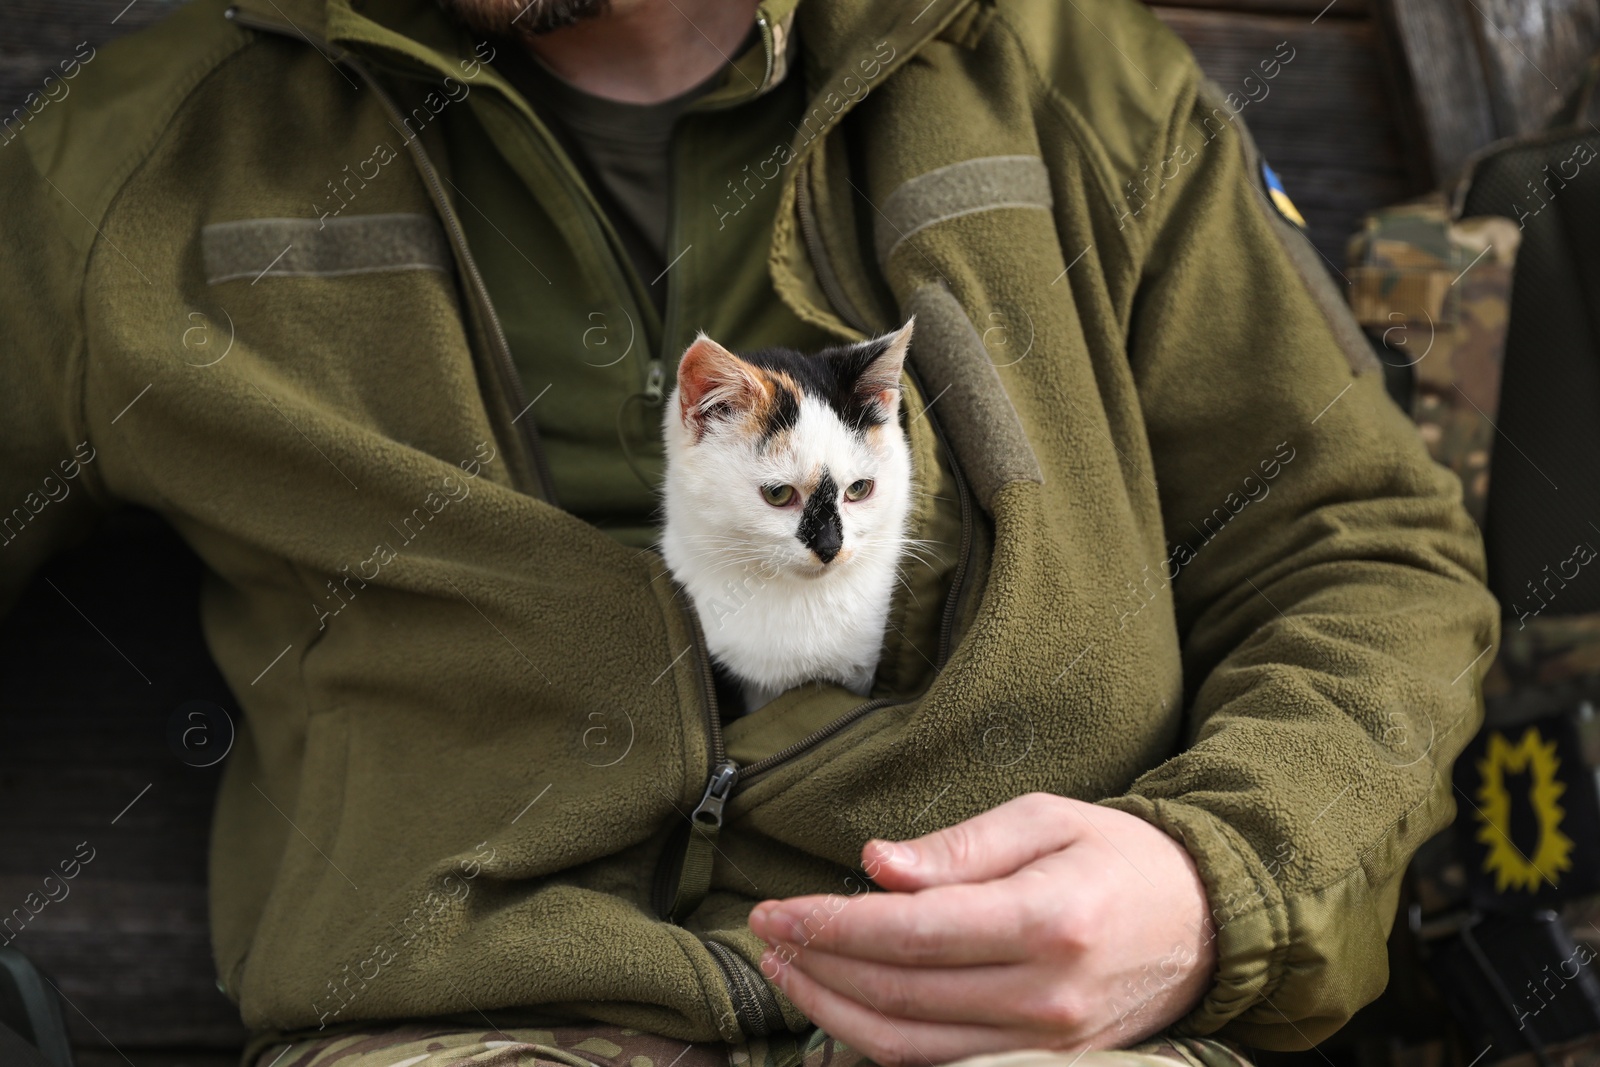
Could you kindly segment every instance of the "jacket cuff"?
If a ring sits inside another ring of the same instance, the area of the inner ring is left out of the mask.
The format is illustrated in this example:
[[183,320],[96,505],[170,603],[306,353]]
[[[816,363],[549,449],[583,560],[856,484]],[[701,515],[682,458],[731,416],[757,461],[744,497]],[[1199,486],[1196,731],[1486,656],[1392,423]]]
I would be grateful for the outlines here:
[[1208,909],[1218,962],[1210,988],[1200,1004],[1174,1027],[1177,1032],[1196,1036],[1213,1034],[1254,1006],[1273,997],[1282,978],[1284,957],[1289,941],[1289,926],[1280,891],[1247,844],[1232,828],[1211,813],[1190,805],[1126,795],[1101,801],[1103,805],[1143,818],[1177,840],[1193,858],[1208,895]]
[[1411,832],[1431,824],[1438,804],[1449,805],[1449,796],[1434,797],[1403,820],[1341,878],[1320,888],[1285,897],[1255,849],[1225,821],[1196,805],[1125,795],[1100,802],[1144,819],[1175,838],[1193,857],[1207,892],[1217,952],[1217,970],[1203,1002],[1173,1027],[1178,1034],[1198,1036],[1216,1033],[1256,1048],[1277,1051],[1306,1050],[1329,1036],[1381,993],[1388,980],[1387,938],[1397,910],[1400,877],[1375,886],[1368,878],[1369,865],[1403,871]]
[[[1197,1037],[1214,1033],[1268,1051],[1302,1051],[1330,1036],[1389,985],[1389,932],[1394,924],[1403,878],[1375,882],[1368,872],[1402,871],[1421,841],[1454,816],[1449,793],[1436,791],[1361,854],[1341,878],[1285,897],[1257,849],[1222,818],[1190,803],[1126,795],[1101,800],[1102,805],[1137,816],[1162,830],[1189,851],[1205,885],[1218,960],[1210,989],[1197,1007],[1173,1025],[1174,1032]],[[1282,846],[1274,846],[1269,853],[1282,854]]]

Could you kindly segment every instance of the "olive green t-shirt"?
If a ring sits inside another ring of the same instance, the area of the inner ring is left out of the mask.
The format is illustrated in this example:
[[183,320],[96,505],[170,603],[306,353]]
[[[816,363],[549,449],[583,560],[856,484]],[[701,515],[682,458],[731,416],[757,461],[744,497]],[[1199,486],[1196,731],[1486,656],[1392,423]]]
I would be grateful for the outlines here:
[[726,77],[725,68],[676,97],[653,104],[636,104],[611,100],[585,92],[560,77],[524,48],[510,48],[501,53],[495,64],[513,85],[537,106],[585,178],[618,235],[640,279],[644,280],[658,313],[664,313],[666,252],[672,203],[672,138],[679,116]]

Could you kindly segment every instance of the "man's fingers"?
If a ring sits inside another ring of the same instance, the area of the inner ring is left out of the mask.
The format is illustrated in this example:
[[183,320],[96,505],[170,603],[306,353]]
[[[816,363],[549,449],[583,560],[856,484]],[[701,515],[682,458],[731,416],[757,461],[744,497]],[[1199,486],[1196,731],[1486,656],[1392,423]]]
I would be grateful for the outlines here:
[[869,841],[862,851],[863,867],[868,876],[886,889],[904,891],[957,883],[986,881],[1005,877],[1039,857],[1060,850],[1089,832],[1081,813],[1073,809],[1082,803],[1051,794],[1034,793],[1021,796],[965,821],[924,836],[903,842]]
[[[1034,894],[1000,892],[993,885],[953,885],[907,894],[868,893],[855,896],[801,897],[761,903],[750,914],[750,929],[769,943],[785,942],[849,957],[896,964],[943,966],[1018,962],[1034,956],[1041,931],[1035,913],[1043,910]],[[1062,903],[1058,896],[1054,910],[1061,911]]]
[[823,986],[792,965],[782,965],[771,953],[760,964],[764,974],[776,974],[776,982],[792,1002],[814,1023],[830,1035],[865,1053],[873,1062],[889,1067],[926,1067],[988,1052],[1041,1047],[1046,1043],[1043,1037],[978,1025],[932,1022],[895,1018],[858,999],[843,996]]
[[799,971],[826,989],[900,1019],[1003,1027],[1071,1037],[1087,1021],[1092,1005],[1063,981],[1066,976],[1062,968],[1011,964],[958,967],[924,967],[891,965],[779,944],[773,950],[779,960],[794,955],[785,966]]

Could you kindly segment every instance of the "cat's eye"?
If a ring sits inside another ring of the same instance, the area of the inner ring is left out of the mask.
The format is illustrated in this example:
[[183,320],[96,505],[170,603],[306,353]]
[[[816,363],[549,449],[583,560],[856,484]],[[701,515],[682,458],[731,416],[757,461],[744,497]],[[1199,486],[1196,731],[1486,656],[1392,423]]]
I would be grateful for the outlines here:
[[777,507],[785,507],[795,499],[796,491],[792,485],[783,485],[771,486],[761,486],[761,493],[764,500],[771,505]]
[[845,489],[844,497],[847,501],[854,502],[864,499],[870,494],[874,486],[874,481],[867,479],[861,479],[852,483]]

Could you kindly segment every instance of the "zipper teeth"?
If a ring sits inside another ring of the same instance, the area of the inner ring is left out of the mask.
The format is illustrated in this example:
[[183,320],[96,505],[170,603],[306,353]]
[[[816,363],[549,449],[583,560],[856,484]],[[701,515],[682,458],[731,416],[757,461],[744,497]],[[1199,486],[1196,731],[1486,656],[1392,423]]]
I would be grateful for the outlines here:
[[[961,532],[956,566],[942,616],[935,665],[936,670],[942,669],[950,656],[954,625],[969,571],[973,537],[973,519],[969,488],[959,465],[937,418],[925,407],[924,412],[947,459],[957,491],[961,516]],[[921,395],[926,398],[927,391],[917,370],[908,363],[907,370]]]
[[[436,170],[417,137],[407,139],[408,150],[427,184],[442,218],[449,229],[456,255],[468,278],[470,290],[484,317],[501,384],[519,408],[518,420],[527,410],[526,394],[516,370],[503,329],[454,211],[444,191]],[[282,25],[260,18],[233,6],[226,11],[227,19],[247,28],[289,37],[298,37],[334,63],[348,66],[364,81],[393,120],[401,117],[393,100],[364,66],[344,52],[334,54],[326,41],[307,34],[295,27]],[[535,476],[544,500],[556,505],[553,480],[535,423],[530,419],[515,428],[533,462]]]
[[647,285],[634,268],[611,221],[582,176],[563,143],[550,131],[549,126],[535,113],[533,117],[536,125],[546,130],[548,136],[531,138],[533,148],[567,186],[570,195],[590,208],[589,212],[580,214],[579,218],[595,245],[606,250],[607,270],[620,291],[628,294],[628,300],[643,324],[661,326],[661,321],[650,298]]
[[[936,669],[941,668],[948,659],[954,624],[969,568],[973,519],[969,492],[963,475],[939,423],[931,411],[925,411],[941,447],[948,458],[957,489],[962,519],[962,530],[957,564],[942,616]],[[796,742],[742,768],[729,795],[736,795],[760,776],[840,732],[871,712],[898,702],[880,698],[864,703]],[[850,304],[839,304],[825,279],[834,277],[827,268],[825,250],[820,244],[810,213],[809,196],[804,192],[809,174],[808,169],[797,176],[796,205],[800,215],[802,235],[826,294],[839,312],[854,311]],[[926,397],[926,390],[914,367],[908,364],[907,369],[920,393]]]
[[[935,668],[940,670],[948,660],[955,621],[969,568],[973,520],[970,496],[966,481],[937,417],[925,407],[924,412],[947,459],[957,488],[962,525],[957,564],[941,621]],[[828,262],[826,250],[816,226],[809,191],[812,160],[808,156],[796,176],[796,206],[802,238],[825,296],[838,314],[863,333],[870,332],[869,325],[861,320],[853,305],[844,294]],[[927,392],[914,367],[908,363],[906,368],[921,394],[926,398]]]
[[842,289],[827,260],[819,233],[816,227],[809,188],[812,160],[809,156],[802,164],[796,176],[796,207],[803,241],[810,251],[814,270],[825,297],[842,319],[862,333],[870,332],[868,327]]
[[[663,258],[670,255],[681,228],[678,182],[682,140],[677,134],[677,123],[683,119],[681,115],[674,123],[668,147],[667,197],[668,215]],[[676,333],[681,315],[679,305],[681,300],[673,300],[675,288],[680,294],[683,287],[674,285],[669,273],[675,262],[665,268],[657,280],[666,284],[666,290],[662,301],[661,328],[659,349],[651,352],[650,359],[664,364],[666,355]],[[654,295],[647,291],[646,296],[653,304]],[[653,283],[647,283],[649,288],[654,288]]]
[[764,1037],[783,1027],[782,1013],[774,999],[763,983],[759,987],[751,978],[749,964],[731,948],[718,942],[708,940],[702,941],[723,973],[735,1004],[735,1015],[743,1032],[752,1037]]
[[[546,501],[556,504],[553,480],[535,422],[532,418],[523,419],[530,405],[501,324],[490,300],[480,272],[471,254],[463,231],[446,195],[436,169],[424,151],[419,138],[413,136],[407,143],[413,157],[428,183],[443,216],[450,229],[459,259],[470,279],[471,287],[486,321],[502,382],[517,409],[518,428],[534,460],[537,475]],[[393,119],[400,119],[397,107],[388,95],[358,62],[347,60],[373,91]]]
[[895,704],[897,700],[878,698],[860,705],[791,745],[742,768],[732,793],[739,792],[754,779],[838,733],[872,711]]
[[732,951],[726,946],[714,941],[705,941],[704,943],[724,973],[730,990],[734,995],[736,1014],[745,1015],[755,1008],[754,999],[745,976],[726,958]]
[[[684,613],[690,624],[692,644],[696,652],[701,672],[701,681],[705,699],[707,728],[710,745],[710,757],[707,780],[714,776],[719,765],[727,761],[720,718],[720,711],[715,685],[715,678],[706,642],[697,612],[691,604]],[[675,592],[684,599],[688,597],[687,591],[675,583]]]

